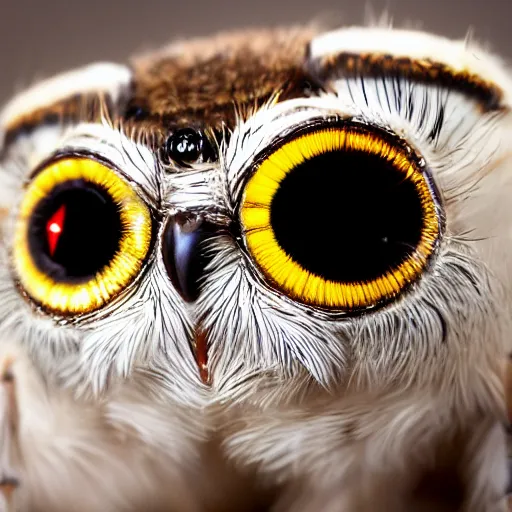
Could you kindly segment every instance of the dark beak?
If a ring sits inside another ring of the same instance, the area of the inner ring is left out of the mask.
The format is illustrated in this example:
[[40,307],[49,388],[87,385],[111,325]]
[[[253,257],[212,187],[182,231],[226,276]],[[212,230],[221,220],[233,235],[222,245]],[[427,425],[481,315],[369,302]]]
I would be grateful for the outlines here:
[[175,288],[185,301],[192,302],[196,300],[199,294],[201,282],[204,275],[204,270],[208,262],[207,256],[204,249],[206,241],[213,237],[218,227],[199,216],[189,216],[182,214],[176,214],[168,219],[163,233],[162,246],[163,258],[167,272]]

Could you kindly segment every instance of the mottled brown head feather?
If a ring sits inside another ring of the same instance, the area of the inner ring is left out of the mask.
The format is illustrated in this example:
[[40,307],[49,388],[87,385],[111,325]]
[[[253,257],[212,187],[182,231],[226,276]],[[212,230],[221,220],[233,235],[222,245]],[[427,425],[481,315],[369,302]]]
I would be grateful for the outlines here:
[[314,35],[313,31],[301,29],[246,31],[229,33],[206,39],[196,39],[182,45],[175,44],[156,54],[151,54],[134,60],[134,93],[127,112],[127,117],[137,118],[165,131],[174,126],[207,126],[215,129],[234,126],[237,111],[243,112],[261,105],[279,91],[283,98],[302,96],[312,85],[304,69],[308,43]]

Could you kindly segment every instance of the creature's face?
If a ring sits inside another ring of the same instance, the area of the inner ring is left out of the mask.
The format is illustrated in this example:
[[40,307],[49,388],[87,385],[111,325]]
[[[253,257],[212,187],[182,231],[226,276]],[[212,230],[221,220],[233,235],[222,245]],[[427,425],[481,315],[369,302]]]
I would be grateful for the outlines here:
[[1,244],[0,273],[0,493],[17,478],[22,510],[134,510],[147,509],[188,511],[245,510],[258,506],[261,489],[269,490],[271,506],[259,510],[312,512],[334,510],[419,510],[410,503],[444,493],[428,473],[449,467],[462,503],[466,512],[501,510],[505,477],[505,448],[499,424],[503,410],[501,370],[510,343],[512,187],[512,78],[503,63],[468,41],[454,42],[417,32],[355,28],[326,33],[304,30],[244,32],[178,44],[136,60],[131,65],[97,64],[51,79],[16,97],[0,114]]
[[102,63],[49,80],[16,98],[1,114],[3,143],[1,157],[4,254],[0,271],[0,330],[12,341],[27,346],[40,372],[80,391],[102,392],[108,384],[142,371],[153,373],[155,389],[162,385],[174,400],[189,405],[230,399],[267,401],[311,388],[377,390],[412,387],[450,388],[454,400],[480,401],[494,385],[490,380],[505,342],[510,248],[511,114],[512,81],[500,62],[465,42],[452,42],[415,32],[349,29],[321,35],[306,31],[241,33],[172,47],[134,61],[132,68]]

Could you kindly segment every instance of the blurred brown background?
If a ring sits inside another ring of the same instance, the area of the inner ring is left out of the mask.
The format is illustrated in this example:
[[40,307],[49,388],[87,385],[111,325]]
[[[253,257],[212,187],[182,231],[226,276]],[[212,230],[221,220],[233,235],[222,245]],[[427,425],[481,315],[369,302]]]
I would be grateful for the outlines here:
[[451,37],[463,38],[470,26],[477,38],[489,42],[494,49],[506,57],[512,58],[512,0],[373,0],[369,3],[362,0],[117,0],[0,0],[0,68],[3,72],[0,84],[0,104],[15,92],[41,78],[62,70],[97,60],[123,61],[134,52],[150,49],[175,38],[194,35],[203,35],[226,28],[306,22],[313,20],[324,22],[333,27],[345,24],[363,23],[369,4],[373,12],[380,14],[387,9],[397,25],[410,24]]

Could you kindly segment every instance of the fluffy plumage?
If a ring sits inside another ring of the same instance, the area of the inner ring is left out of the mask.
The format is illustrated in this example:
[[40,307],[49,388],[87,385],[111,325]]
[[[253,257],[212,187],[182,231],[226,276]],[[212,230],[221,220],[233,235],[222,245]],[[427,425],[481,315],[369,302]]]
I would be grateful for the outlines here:
[[[506,481],[502,368],[509,347],[511,226],[511,75],[499,59],[466,42],[454,42],[417,32],[364,28],[315,35],[310,29],[239,33],[174,45],[136,61],[132,71],[122,66],[84,68],[8,104],[1,117],[2,238],[0,272],[0,369],[4,369],[0,400],[0,474],[5,486],[20,482],[10,502],[21,510],[127,510],[226,511],[230,510],[321,511],[420,510],[504,511]],[[349,315],[299,304],[272,287],[256,267],[245,247],[237,212],[254,157],[285,134],[315,119],[350,119],[400,135],[424,160],[442,197],[444,232],[434,259],[421,278],[386,307]],[[111,163],[135,188],[160,219],[151,254],[130,287],[101,309],[76,318],[56,317],[33,304],[20,287],[10,259],[19,202],[33,170],[56,153],[89,153]],[[211,258],[202,278],[199,299],[185,303],[166,275],[160,243],[165,218],[178,213],[200,215],[221,228],[205,248]],[[188,126],[203,129],[219,153],[215,160],[185,166],[162,158],[162,143],[177,127]],[[199,333],[207,333],[209,382],[202,380],[194,356]],[[356,62],[358,54],[370,67]]]

